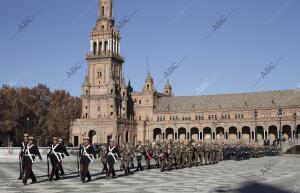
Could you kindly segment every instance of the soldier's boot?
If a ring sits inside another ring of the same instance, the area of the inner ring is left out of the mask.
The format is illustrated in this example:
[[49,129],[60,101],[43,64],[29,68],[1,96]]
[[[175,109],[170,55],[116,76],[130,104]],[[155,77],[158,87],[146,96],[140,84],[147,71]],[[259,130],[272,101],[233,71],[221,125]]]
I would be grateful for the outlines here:
[[164,160],[161,164],[160,172],[164,172],[165,163]]

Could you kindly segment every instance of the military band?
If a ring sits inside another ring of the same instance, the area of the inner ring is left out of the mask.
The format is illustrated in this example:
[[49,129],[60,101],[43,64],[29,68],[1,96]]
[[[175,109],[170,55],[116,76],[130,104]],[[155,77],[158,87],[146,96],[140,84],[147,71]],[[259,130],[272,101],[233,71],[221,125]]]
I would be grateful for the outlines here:
[[[83,183],[91,181],[91,175],[89,169],[90,164],[96,159],[99,158],[102,165],[102,171],[108,179],[116,178],[115,164],[118,160],[120,163],[120,171],[124,171],[125,175],[133,174],[134,173],[130,170],[134,168],[134,159],[137,164],[136,171],[142,171],[145,169],[141,162],[144,160],[146,169],[158,168],[162,172],[168,170],[217,164],[221,161],[232,160],[240,161],[252,158],[258,158],[266,156],[278,156],[280,151],[277,144],[263,146],[256,144],[229,144],[207,143],[200,141],[167,141],[150,143],[148,140],[143,144],[138,140],[136,147],[128,143],[119,146],[115,144],[114,140],[110,139],[108,144],[96,145],[92,145],[89,138],[85,138],[83,144],[80,145],[78,157],[79,173]],[[30,177],[33,183],[37,183],[36,178],[32,170],[32,166],[36,157],[42,159],[37,146],[34,143],[33,137],[24,133],[24,138],[19,156],[20,172],[19,178],[25,185]],[[65,146],[64,146],[62,138],[54,137],[47,156],[51,162],[52,168],[49,178],[51,182],[55,176],[55,180],[59,180],[64,173],[62,163],[65,155],[70,156]]]

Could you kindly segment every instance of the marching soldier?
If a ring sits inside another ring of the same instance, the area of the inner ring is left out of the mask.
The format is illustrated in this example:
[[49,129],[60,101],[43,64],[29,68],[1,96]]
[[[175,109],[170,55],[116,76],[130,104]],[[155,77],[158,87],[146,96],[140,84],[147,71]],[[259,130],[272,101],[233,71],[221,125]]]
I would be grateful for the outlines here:
[[202,167],[203,163],[203,162],[205,158],[204,159],[205,152],[205,148],[204,144],[200,141],[200,145],[199,143],[198,148],[200,159],[200,164]]
[[62,151],[62,147],[61,144],[58,143],[58,141],[57,137],[53,137],[53,144],[50,145],[51,148],[49,153],[47,154],[47,158],[50,158],[51,163],[52,167],[52,170],[49,179],[51,182],[53,179],[54,174],[56,176],[56,180],[59,180],[59,174],[58,172],[60,168],[61,159],[62,159],[60,152]]
[[176,163],[175,168],[177,169],[181,167],[181,156],[182,158],[180,144],[176,143],[174,147],[175,155]]
[[119,149],[120,155],[120,162],[121,160],[120,167],[120,171],[121,171],[125,170],[124,157],[123,150],[124,152],[125,148],[124,144],[122,144]]
[[204,151],[205,165],[208,165],[209,163],[209,159],[210,149],[209,145],[205,143],[204,146],[205,147]]
[[135,158],[134,153],[134,146],[132,145],[130,145],[131,153],[130,164],[130,168],[133,169],[134,167],[134,156]]
[[126,144],[124,150],[123,149],[123,154],[125,169],[125,175],[127,175],[132,174],[130,170],[130,164],[131,154],[131,150],[129,144]]
[[186,145],[185,147],[184,142],[182,142],[180,147],[181,155],[181,165],[180,163],[181,168],[184,168],[186,161],[186,156],[187,158],[186,153]]
[[151,164],[150,163],[153,156],[153,151],[151,143],[148,141],[147,141],[145,145],[145,155],[146,165],[146,169],[149,170],[151,168]]
[[160,167],[161,167],[160,171],[163,172],[164,172],[164,171],[166,164],[168,156],[167,155],[167,148],[166,144],[163,144],[160,149],[160,151],[158,157],[160,161]]
[[24,179],[22,181],[25,186],[27,183],[28,178],[30,177],[32,181],[32,184],[37,183],[36,177],[35,176],[32,170],[32,166],[34,162],[36,156],[38,156],[41,161],[42,159],[42,158],[39,151],[37,146],[36,145],[35,146],[33,141],[34,139],[31,135],[28,139],[28,143],[26,147],[26,149],[24,155],[24,160],[23,158],[24,163],[23,178]]
[[[94,148],[92,144],[90,144],[89,138],[85,138],[87,139],[84,139],[84,143],[81,147],[79,152],[80,160],[80,166],[81,176],[81,180],[83,183],[87,182],[91,181],[91,177],[88,167],[89,169],[89,164],[94,161],[93,160],[92,157],[96,158],[96,154]],[[88,178],[88,179],[86,182],[86,178]]]
[[100,148],[99,156],[97,156],[102,158],[100,159],[103,167],[102,172],[103,173],[107,174],[106,175],[108,174],[107,161],[106,157],[107,151],[107,147],[104,145],[103,144]]
[[24,164],[25,164],[24,161],[24,156],[27,146],[29,138],[29,134],[25,133],[24,134],[24,139],[22,143],[21,150],[19,156],[19,164],[20,174],[18,179],[21,180],[22,180],[23,176],[22,175],[25,167]]
[[187,143],[186,153],[187,155],[188,167],[191,168],[193,164],[193,162],[192,158],[193,160],[194,148],[190,142],[188,145]]
[[143,171],[143,167],[141,163],[145,150],[143,146],[139,140],[135,150],[135,154],[137,161],[138,165],[137,166],[136,171]]
[[[68,153],[66,148],[64,144],[64,142],[62,138],[59,138],[58,141],[59,143],[62,147],[62,151],[60,152],[62,157],[62,162],[64,158],[64,155],[69,156],[69,153]],[[60,176],[63,176],[65,174],[64,171],[62,164],[60,164],[60,169],[59,169],[61,173],[60,172]]]
[[154,144],[153,147],[153,157],[156,163],[156,168],[159,168],[160,167],[159,162],[159,157],[158,156],[160,152],[160,149],[159,144]]
[[114,140],[112,139],[110,139],[109,142],[109,144],[107,148],[107,153],[106,155],[108,167],[108,171],[107,178],[111,179],[109,178],[113,177],[114,179],[116,176],[114,168],[114,165],[117,160],[117,156],[120,157],[119,149],[117,145],[114,144]]

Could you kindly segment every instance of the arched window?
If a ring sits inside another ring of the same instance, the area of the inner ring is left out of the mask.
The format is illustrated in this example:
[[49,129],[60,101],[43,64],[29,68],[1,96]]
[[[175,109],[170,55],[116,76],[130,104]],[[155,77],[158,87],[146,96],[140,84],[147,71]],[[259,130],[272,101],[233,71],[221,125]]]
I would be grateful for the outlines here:
[[103,5],[102,9],[101,13],[102,11],[102,16],[106,15],[105,14],[105,9]]
[[96,54],[97,50],[97,42],[94,42],[93,45],[93,53]]
[[109,42],[105,41],[104,46],[104,52],[106,55],[108,44],[108,43]]
[[126,131],[125,136],[125,142],[128,143],[128,137],[129,139],[128,131]]

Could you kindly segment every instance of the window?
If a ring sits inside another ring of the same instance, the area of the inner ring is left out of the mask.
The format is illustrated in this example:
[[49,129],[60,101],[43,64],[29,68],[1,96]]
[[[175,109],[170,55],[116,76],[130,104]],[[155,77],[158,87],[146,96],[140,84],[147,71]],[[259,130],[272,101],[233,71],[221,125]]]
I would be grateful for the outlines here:
[[98,111],[100,111],[100,106],[98,106]]
[[208,117],[209,121],[211,118],[210,114]]
[[134,103],[137,103],[137,99],[134,99]]
[[88,118],[88,113],[87,114],[86,112],[85,117]]
[[139,121],[141,121],[141,116],[139,116]]
[[88,106],[84,107],[87,109],[88,109]]
[[141,100],[139,100],[139,104],[141,104]]
[[105,9],[103,5],[102,10],[102,16],[106,15],[105,14]]

